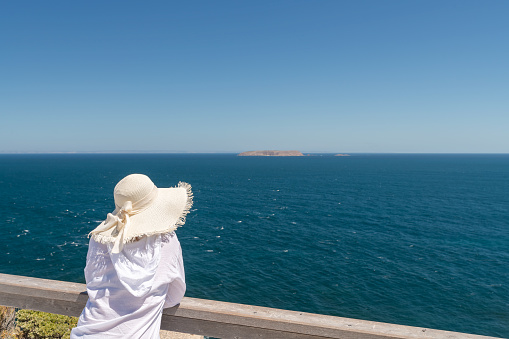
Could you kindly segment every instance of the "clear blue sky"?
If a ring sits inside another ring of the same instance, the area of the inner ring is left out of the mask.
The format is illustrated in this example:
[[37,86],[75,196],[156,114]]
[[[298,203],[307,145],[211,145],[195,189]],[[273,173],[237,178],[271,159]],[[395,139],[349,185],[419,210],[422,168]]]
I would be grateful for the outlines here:
[[141,151],[202,152],[236,152],[261,149],[300,150],[304,152],[435,152],[509,153],[509,0],[410,1],[373,0],[329,1],[36,1],[4,1],[0,5],[0,152]]

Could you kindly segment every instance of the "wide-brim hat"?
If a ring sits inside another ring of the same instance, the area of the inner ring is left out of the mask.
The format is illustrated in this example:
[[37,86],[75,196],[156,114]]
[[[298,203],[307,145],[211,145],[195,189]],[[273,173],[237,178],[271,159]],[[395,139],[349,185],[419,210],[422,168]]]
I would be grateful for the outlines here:
[[115,209],[112,213],[108,213],[107,218],[89,234],[98,242],[109,244],[113,244],[112,252],[117,253],[121,251],[125,243],[135,241],[144,236],[168,233],[173,231],[184,224],[193,203],[193,196],[190,184],[180,181],[176,187],[164,188],[157,188],[148,176],[140,174],[131,174],[119,181],[114,190]]

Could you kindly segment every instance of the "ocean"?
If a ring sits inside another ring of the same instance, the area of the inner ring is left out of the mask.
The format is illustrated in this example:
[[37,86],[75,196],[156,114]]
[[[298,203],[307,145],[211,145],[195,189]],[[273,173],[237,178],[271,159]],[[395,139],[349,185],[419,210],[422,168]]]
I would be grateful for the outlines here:
[[173,187],[181,180],[193,185],[195,203],[185,225],[177,231],[183,250],[188,288],[186,296],[385,322],[509,338],[509,155],[454,154],[354,154],[349,157],[337,157],[327,154],[302,157],[238,157],[233,154],[0,154],[0,272],[84,283],[83,271],[88,244],[87,233],[98,225],[114,208],[112,192],[115,184],[130,173],[146,173],[158,187]]

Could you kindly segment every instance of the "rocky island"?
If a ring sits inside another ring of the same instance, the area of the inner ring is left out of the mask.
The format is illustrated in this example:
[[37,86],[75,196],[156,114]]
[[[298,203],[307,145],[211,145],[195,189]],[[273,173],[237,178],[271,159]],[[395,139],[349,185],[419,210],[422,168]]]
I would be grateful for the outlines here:
[[303,154],[299,151],[289,151],[269,150],[263,150],[259,151],[253,151],[243,152],[237,155],[240,156],[303,156]]
[[351,156],[348,154],[337,154],[334,156]]

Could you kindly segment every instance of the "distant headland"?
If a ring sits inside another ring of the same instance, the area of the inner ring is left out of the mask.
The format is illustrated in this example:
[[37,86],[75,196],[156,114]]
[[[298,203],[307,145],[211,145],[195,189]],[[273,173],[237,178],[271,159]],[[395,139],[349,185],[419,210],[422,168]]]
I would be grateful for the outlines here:
[[257,151],[253,151],[243,152],[237,155],[240,156],[305,156],[299,151],[289,151],[269,150],[261,150]]
[[337,154],[334,156],[351,156],[348,154]]

